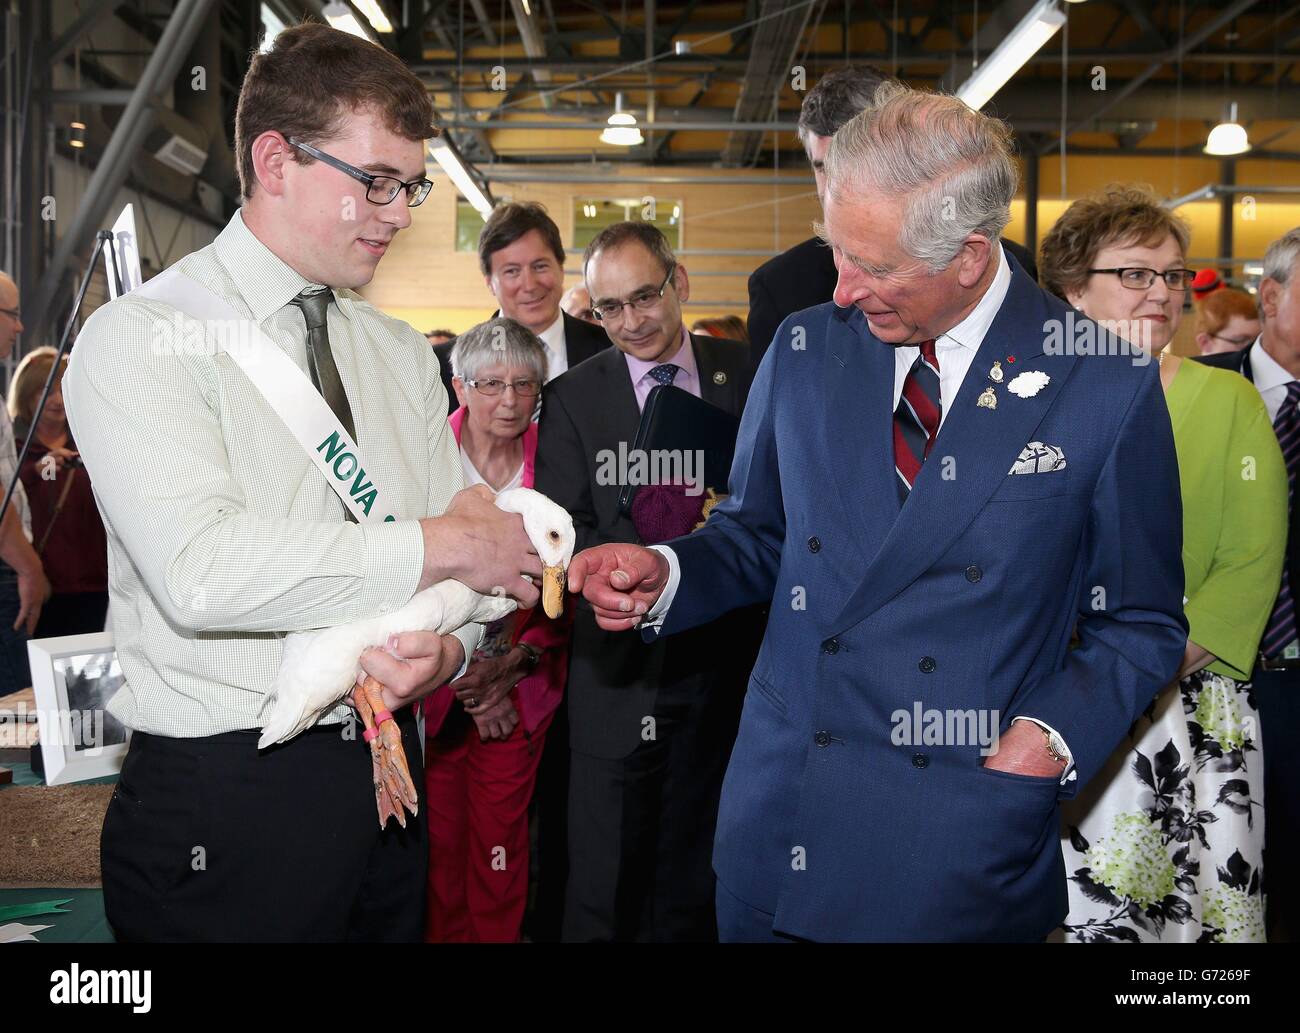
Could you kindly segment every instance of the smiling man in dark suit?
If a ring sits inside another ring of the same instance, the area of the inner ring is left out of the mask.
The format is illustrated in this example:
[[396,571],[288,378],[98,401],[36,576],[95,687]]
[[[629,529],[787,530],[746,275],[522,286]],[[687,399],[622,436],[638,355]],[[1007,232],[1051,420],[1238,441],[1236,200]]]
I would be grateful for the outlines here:
[[[824,234],[834,249],[840,275],[833,300],[784,321],[756,375],[741,427],[727,497],[700,530],[652,549],[608,542],[574,556],[568,579],[610,631],[635,627],[669,641],[737,607],[770,602],[770,614],[723,788],[714,853],[720,935],[731,940],[1041,941],[1065,916],[1067,899],[1057,805],[1095,775],[1133,722],[1180,668],[1185,644],[1178,471],[1172,432],[1155,363],[1136,364],[1114,339],[1084,355],[1060,344],[1059,330],[1087,321],[1038,287],[998,245],[1018,182],[1008,126],[947,97],[894,86],[836,134],[828,158]],[[970,727],[976,717],[999,733],[992,742]]]
[[[509,202],[496,207],[482,229],[478,247],[480,266],[486,285],[500,305],[496,315],[508,317],[530,329],[541,341],[548,355],[547,382],[610,345],[602,329],[561,311],[560,303],[563,293],[565,251],[558,228],[541,204]],[[451,384],[450,354],[455,340],[433,346],[441,364],[442,376],[452,412],[459,406]]]
[[[831,249],[815,236],[796,245],[760,266],[749,278],[750,309],[747,324],[750,336],[761,352],[767,349],[779,324],[792,313],[830,301],[838,278]],[[871,104],[879,85],[891,81],[881,70],[869,65],[839,68],[827,73],[807,95],[802,104],[797,130],[814,175],[819,202],[826,190],[824,164],[834,132]],[[1019,244],[1003,239],[1000,244],[1033,279],[1038,278],[1032,254]]]
[[[599,629],[588,606],[579,603],[567,687],[571,756],[568,820],[570,870],[564,920],[565,940],[704,940],[716,938],[710,853],[721,781],[735,733],[744,685],[761,633],[761,617],[743,612],[671,640],[650,643]],[[626,222],[606,228],[590,243],[583,262],[594,308],[615,346],[572,368],[548,386],[543,399],[535,486],[573,515],[579,549],[605,542],[638,543],[642,540],[632,518],[618,510],[623,478],[606,476],[611,460],[633,447],[648,393],[659,384],[670,384],[738,417],[743,410],[757,362],[749,345],[686,332],[680,307],[689,295],[689,279],[660,232],[648,223]]]

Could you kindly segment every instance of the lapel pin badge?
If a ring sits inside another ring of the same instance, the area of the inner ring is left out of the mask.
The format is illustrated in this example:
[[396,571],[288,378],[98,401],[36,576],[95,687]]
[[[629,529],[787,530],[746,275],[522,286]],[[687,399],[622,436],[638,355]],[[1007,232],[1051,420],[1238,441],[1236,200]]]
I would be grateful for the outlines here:
[[995,361],[991,369],[988,374],[988,379],[995,384],[1001,384],[1004,379],[1004,373],[1001,367],[1000,361]]
[[996,409],[997,405],[997,397],[991,385],[982,392],[977,399],[977,407],[992,409]]
[[718,371],[713,374],[713,383],[720,386],[725,384],[727,379],[726,373],[722,371]]

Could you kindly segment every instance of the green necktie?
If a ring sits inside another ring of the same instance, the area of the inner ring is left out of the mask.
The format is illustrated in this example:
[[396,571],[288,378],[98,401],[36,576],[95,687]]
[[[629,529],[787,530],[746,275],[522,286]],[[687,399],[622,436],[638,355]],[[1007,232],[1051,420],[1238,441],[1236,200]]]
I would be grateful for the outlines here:
[[[327,288],[313,292],[303,291],[290,302],[302,310],[306,321],[308,370],[313,384],[325,400],[353,441],[357,441],[353,418],[342,381],[330,347],[327,325],[327,308],[333,297],[332,291]],[[349,520],[357,520],[345,505],[345,512]]]

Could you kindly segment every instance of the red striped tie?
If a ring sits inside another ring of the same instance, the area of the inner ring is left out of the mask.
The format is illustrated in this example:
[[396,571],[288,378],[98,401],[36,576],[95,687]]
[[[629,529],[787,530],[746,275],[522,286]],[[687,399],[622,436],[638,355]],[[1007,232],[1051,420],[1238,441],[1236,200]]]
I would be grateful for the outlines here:
[[908,373],[894,418],[894,443],[895,463],[901,499],[906,499],[934,443],[940,425],[941,409],[939,370],[934,339],[919,343],[920,353]]

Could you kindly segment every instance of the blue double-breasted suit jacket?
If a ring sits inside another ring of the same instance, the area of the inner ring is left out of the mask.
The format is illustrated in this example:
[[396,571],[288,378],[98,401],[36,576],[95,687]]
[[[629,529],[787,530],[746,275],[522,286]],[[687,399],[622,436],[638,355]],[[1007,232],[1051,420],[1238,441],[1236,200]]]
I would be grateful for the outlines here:
[[[1174,677],[1185,649],[1179,482],[1173,437],[1155,363],[1121,355],[1080,355],[1047,332],[1054,324],[1079,330],[1085,320],[1013,267],[1013,280],[906,502],[900,504],[892,450],[894,351],[872,336],[861,312],[826,304],[795,314],[783,323],[750,391],[727,497],[700,531],[670,543],[680,560],[680,582],[659,634],[698,626],[735,607],[771,601],[766,635],[748,686],[741,726],[724,785],[715,844],[714,871],[734,897],[773,915],[776,931],[817,940],[1030,940],[1043,938],[1066,914],[1065,874],[1058,844],[1057,804],[1093,776],[1153,696]],[[1036,718],[1060,732],[1073,756],[1074,781],[1003,774],[984,768],[980,744],[898,742],[896,714],[919,704],[927,711],[993,711],[1003,732],[1017,715]],[[1062,469],[1029,475],[1008,473],[1031,440],[1057,446],[1067,459]],[[1048,375],[1048,384],[1030,398],[1007,390],[1014,376],[1034,369]],[[1006,376],[997,386],[986,377],[996,359]],[[993,385],[996,409],[975,404]]]

